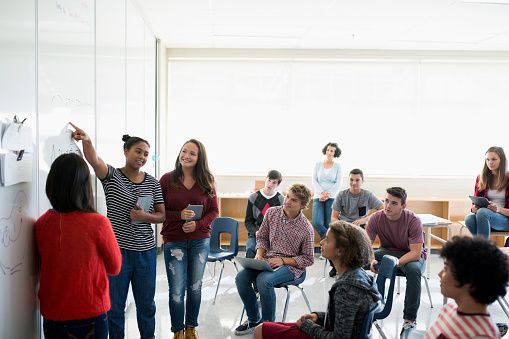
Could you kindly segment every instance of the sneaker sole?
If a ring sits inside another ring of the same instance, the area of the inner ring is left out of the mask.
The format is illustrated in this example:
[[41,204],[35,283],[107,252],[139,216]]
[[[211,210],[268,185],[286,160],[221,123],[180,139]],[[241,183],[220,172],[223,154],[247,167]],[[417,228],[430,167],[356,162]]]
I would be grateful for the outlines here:
[[250,334],[254,333],[255,329],[255,327],[248,329],[244,331],[240,331],[236,330],[234,331],[235,335],[240,336],[248,334]]

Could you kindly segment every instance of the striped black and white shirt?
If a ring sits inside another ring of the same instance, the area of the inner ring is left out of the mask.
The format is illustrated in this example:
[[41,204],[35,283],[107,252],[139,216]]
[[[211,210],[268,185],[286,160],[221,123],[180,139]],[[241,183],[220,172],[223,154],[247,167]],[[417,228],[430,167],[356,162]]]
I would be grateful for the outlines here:
[[108,165],[108,173],[106,177],[101,180],[105,193],[107,209],[107,216],[110,220],[119,246],[122,249],[137,251],[143,251],[151,249],[155,247],[155,239],[151,224],[147,222],[132,221],[130,218],[130,212],[134,207],[138,201],[138,197],[152,197],[148,210],[145,211],[153,214],[155,205],[164,203],[161,188],[159,182],[152,176],[146,173],[144,180],[140,183],[134,183],[125,176],[120,169]]

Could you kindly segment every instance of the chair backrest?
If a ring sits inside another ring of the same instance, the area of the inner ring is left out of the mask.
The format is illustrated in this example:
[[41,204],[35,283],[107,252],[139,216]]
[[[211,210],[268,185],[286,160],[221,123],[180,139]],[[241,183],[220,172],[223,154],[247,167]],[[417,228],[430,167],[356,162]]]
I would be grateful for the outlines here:
[[220,237],[221,233],[230,233],[230,242],[229,251],[234,253],[235,257],[238,253],[238,227],[239,223],[235,219],[228,217],[218,217],[212,222],[211,227],[210,251],[215,253],[225,251],[221,247],[220,241]]
[[372,325],[374,318],[375,313],[380,312],[382,308],[382,303],[379,301],[373,305],[368,311],[365,316],[362,324],[362,328],[359,337],[359,339],[369,339],[372,337],[371,333]]
[[[385,255],[382,259],[381,263],[378,270],[378,275],[376,281],[379,292],[382,297],[383,308],[380,312],[376,312],[373,319],[384,319],[390,314],[392,307],[394,290],[398,259],[394,257],[389,255]],[[387,280],[389,280],[389,287],[387,293],[385,293],[385,289]]]

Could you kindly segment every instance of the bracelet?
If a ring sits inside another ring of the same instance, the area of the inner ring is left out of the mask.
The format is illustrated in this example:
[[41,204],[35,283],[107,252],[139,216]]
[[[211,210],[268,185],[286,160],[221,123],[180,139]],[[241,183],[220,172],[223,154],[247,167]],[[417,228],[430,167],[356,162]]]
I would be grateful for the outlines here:
[[282,263],[284,266],[285,264],[285,262],[283,257],[281,257]]

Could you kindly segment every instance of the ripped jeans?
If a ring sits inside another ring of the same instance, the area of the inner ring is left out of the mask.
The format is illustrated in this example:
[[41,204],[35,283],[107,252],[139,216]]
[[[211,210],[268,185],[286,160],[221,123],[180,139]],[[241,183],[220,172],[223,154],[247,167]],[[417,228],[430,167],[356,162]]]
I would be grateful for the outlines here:
[[[170,242],[164,244],[164,256],[169,288],[169,307],[171,319],[171,331],[176,332],[183,330],[185,326],[194,327],[198,326],[198,317],[201,301],[201,294],[202,280],[210,247],[210,238],[203,238],[194,240]],[[184,308],[184,297],[187,292],[187,296]]]

